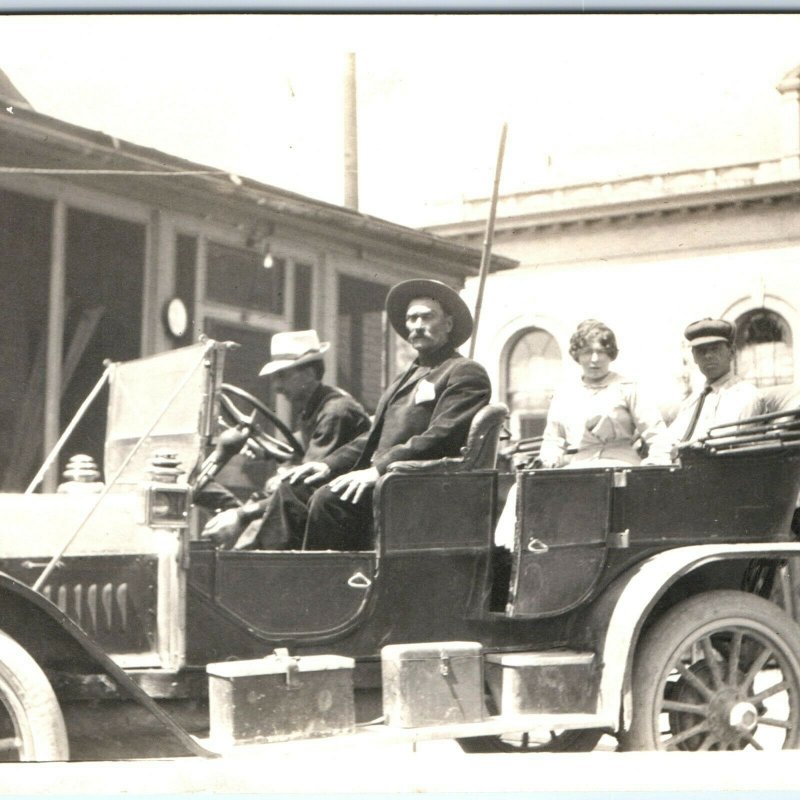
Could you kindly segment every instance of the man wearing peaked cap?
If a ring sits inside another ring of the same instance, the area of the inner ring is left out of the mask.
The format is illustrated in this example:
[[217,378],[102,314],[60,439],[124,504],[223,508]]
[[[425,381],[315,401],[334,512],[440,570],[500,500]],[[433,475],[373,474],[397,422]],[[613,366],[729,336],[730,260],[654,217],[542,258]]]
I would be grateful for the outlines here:
[[[315,330],[279,332],[272,337],[270,347],[271,359],[258,374],[268,378],[275,392],[286,397],[299,412],[299,431],[297,437],[305,449],[303,461],[316,461],[325,457],[369,428],[369,419],[361,404],[341,389],[324,384],[324,354],[329,348],[329,343],[320,341]],[[255,547],[266,549],[285,547],[289,542],[266,540],[262,534],[261,518],[280,479],[275,475],[267,484],[265,498],[251,501],[243,505],[229,492],[216,483],[206,489],[198,500],[203,506],[224,509],[208,522],[202,535],[224,544],[229,544],[236,540],[234,549],[247,549]]]
[[287,473],[266,508],[263,530],[271,529],[270,539],[288,538],[293,548],[351,550],[371,549],[372,490],[379,477],[396,461],[433,459],[458,455],[465,441],[473,416],[489,401],[491,390],[487,373],[477,362],[459,355],[456,350],[472,333],[472,316],[456,291],[436,280],[411,280],[392,287],[386,298],[387,316],[395,331],[417,351],[417,357],[408,369],[391,383],[380,398],[371,429],[318,461],[301,464]]
[[705,318],[688,325],[684,333],[686,339],[692,348],[702,345],[720,342],[725,342],[732,347],[734,342],[735,334],[735,327],[731,322],[724,320]]
[[705,385],[699,390],[694,392],[681,404],[676,417],[669,427],[669,432],[674,444],[692,441],[706,436],[709,429],[713,426],[737,421],[753,414],[757,396],[756,388],[733,373],[732,368],[734,354],[735,326],[726,320],[704,318],[688,325],[684,334],[691,349],[694,361],[705,378]]

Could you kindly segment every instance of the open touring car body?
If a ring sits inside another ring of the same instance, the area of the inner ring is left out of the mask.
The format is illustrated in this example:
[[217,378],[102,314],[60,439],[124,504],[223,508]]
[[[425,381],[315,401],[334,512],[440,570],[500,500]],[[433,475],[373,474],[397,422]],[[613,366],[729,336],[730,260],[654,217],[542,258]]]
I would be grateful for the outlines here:
[[[282,646],[295,655],[338,654],[356,659],[356,688],[380,686],[380,651],[387,644],[478,641],[485,657],[519,654],[546,668],[555,688],[538,707],[534,699],[526,725],[560,731],[591,729],[625,733],[635,715],[635,663],[640,639],[678,605],[729,591],[783,598],[782,604],[793,613],[792,572],[784,567],[800,551],[790,527],[800,484],[800,451],[793,436],[795,421],[770,420],[684,450],[679,463],[667,466],[497,472],[495,458],[504,408],[488,407],[475,422],[463,459],[395,465],[375,488],[373,549],[358,552],[222,550],[199,538],[199,513],[191,508],[191,482],[217,434],[225,346],[209,342],[112,367],[103,485],[67,484],[59,494],[0,495],[0,631],[34,660],[60,703],[132,697],[163,717],[157,700],[204,697],[207,663],[261,657]],[[494,527],[509,484],[518,483],[517,529],[512,551],[494,546]],[[705,665],[728,658],[725,641],[737,641],[736,631],[716,638]],[[455,737],[505,731],[497,714],[484,725],[452,732]],[[62,757],[63,751],[23,744],[15,749],[24,758]],[[155,452],[174,454],[183,474],[155,459]],[[730,712],[727,724],[744,737],[747,733]]]

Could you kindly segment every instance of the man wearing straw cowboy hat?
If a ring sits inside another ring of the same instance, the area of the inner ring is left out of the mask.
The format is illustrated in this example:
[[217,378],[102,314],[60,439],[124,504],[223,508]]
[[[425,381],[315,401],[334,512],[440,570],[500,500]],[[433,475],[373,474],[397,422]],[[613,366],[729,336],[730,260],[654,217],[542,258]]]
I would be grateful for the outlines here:
[[[276,333],[271,340],[270,351],[273,357],[260,371],[259,376],[268,377],[275,392],[286,397],[296,408],[300,408],[298,437],[304,448],[304,461],[318,461],[368,429],[371,422],[361,404],[341,389],[323,383],[324,369],[323,357],[330,345],[320,341],[315,330]],[[268,503],[267,498],[240,505],[234,496],[218,485],[214,485],[213,496],[207,490],[204,505],[224,509],[207,523],[202,535],[227,544],[238,537],[233,549],[285,547],[289,542],[265,540],[261,535],[261,519]],[[276,488],[280,478],[277,474],[267,482],[267,497]]]
[[292,548],[354,550],[371,548],[372,487],[394,461],[436,459],[447,456],[457,456],[466,439],[472,418],[489,400],[491,391],[488,375],[480,364],[457,353],[455,349],[471,336],[473,325],[471,313],[457,292],[437,280],[409,280],[392,287],[386,299],[386,312],[393,327],[418,353],[412,365],[387,388],[380,399],[371,429],[318,461],[304,463],[289,470],[267,503],[262,530],[269,530],[273,539],[287,538]]

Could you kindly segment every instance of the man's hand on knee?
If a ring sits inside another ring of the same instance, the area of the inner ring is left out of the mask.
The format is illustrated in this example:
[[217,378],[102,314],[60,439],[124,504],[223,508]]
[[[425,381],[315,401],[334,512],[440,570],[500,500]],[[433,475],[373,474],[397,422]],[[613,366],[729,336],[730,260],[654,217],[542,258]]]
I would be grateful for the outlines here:
[[327,478],[331,471],[330,467],[326,464],[322,462],[308,462],[296,466],[286,471],[280,480],[287,481],[293,484],[301,480],[307,484],[317,483]]
[[201,534],[202,539],[211,540],[216,544],[229,547],[242,532],[244,528],[244,522],[240,508],[231,508],[218,513],[208,521]]
[[380,476],[375,466],[366,469],[350,472],[336,478],[329,485],[330,490],[338,495],[342,501],[349,501],[354,504],[358,502],[366,490],[374,485]]

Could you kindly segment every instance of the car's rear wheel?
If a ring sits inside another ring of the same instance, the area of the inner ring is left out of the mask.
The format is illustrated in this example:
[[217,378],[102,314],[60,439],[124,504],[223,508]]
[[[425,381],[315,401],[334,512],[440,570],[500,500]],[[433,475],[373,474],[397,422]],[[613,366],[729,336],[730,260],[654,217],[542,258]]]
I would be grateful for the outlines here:
[[48,679],[33,658],[15,641],[0,631],[0,761],[48,761],[67,760],[69,756],[68,741],[63,717],[57,700]]
[[636,655],[632,687],[633,717],[630,729],[620,735],[620,745],[627,750],[774,750],[800,747],[800,627],[773,603],[753,595],[735,591],[714,591],[699,595],[675,606],[648,631]]
[[529,733],[506,734],[464,738],[458,740],[460,746],[466,753],[512,752],[523,753],[546,752],[590,752],[595,748],[603,734],[603,730],[591,729],[554,732],[552,731],[543,736]]

